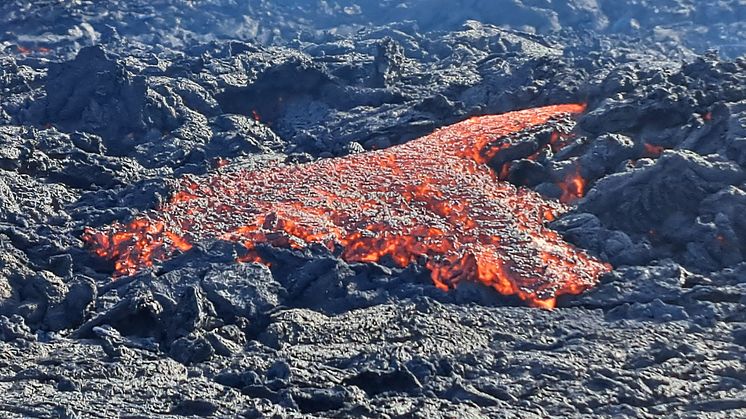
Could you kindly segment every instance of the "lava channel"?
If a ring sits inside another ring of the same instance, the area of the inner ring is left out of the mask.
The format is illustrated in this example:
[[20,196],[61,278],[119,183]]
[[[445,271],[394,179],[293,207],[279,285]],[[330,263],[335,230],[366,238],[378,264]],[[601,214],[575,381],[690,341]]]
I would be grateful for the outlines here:
[[115,276],[130,275],[198,245],[217,240],[240,242],[248,251],[239,261],[263,262],[256,250],[257,244],[300,249],[316,242],[338,253],[348,262],[378,262],[385,258],[400,267],[417,262],[428,268],[435,286],[447,291],[463,281],[476,280],[506,295],[516,295],[532,306],[552,308],[560,294],[577,294],[594,285],[600,275],[611,267],[570,245],[544,224],[568,209],[561,203],[543,199],[536,193],[499,180],[486,163],[505,145],[508,137],[545,127],[550,123],[583,111],[583,105],[567,104],[472,118],[441,129],[431,134],[387,149],[296,165],[213,174],[203,178],[182,178],[180,190],[160,209],[148,212],[126,224],[115,223],[100,230],[86,229],[82,239],[100,257],[114,261]]

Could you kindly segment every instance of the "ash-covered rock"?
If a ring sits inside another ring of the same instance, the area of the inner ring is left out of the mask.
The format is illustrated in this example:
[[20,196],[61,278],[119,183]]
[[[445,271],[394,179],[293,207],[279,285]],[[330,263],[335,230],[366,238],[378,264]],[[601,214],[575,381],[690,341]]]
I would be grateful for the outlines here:
[[[743,417],[746,413],[746,315],[746,222],[746,59],[746,8],[741,1],[511,1],[507,2],[425,1],[124,1],[28,2],[13,0],[0,4],[0,330],[0,412],[9,417],[151,416],[412,417],[685,416]],[[490,164],[501,178],[566,202],[574,209],[549,225],[567,240],[612,264],[615,269],[586,294],[563,298],[554,312],[529,309],[479,284],[464,284],[448,294],[436,288],[421,267],[398,268],[389,263],[348,263],[326,249],[259,249],[272,266],[233,262],[246,251],[225,241],[194,248],[151,270],[111,281],[112,265],[85,250],[80,239],[84,228],[128,221],[167,202],[183,176],[261,168],[363,152],[400,144],[467,117],[564,102],[586,102],[589,108],[576,124],[534,133],[502,151]]]

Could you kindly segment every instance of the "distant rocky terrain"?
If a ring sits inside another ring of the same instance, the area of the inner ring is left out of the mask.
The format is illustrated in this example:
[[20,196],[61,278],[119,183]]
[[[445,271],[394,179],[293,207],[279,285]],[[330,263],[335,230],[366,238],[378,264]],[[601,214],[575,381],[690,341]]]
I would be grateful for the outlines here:
[[[460,417],[745,417],[746,411],[746,113],[746,1],[638,0],[375,1],[161,0],[148,1],[10,0],[0,3],[0,390],[2,417]],[[448,292],[437,289],[422,266],[348,262],[332,252],[264,247],[274,264],[235,263],[237,247],[223,241],[202,246],[136,274],[112,280],[113,263],[98,257],[80,240],[85,230],[127,221],[170,200],[184,177],[296,164],[392,147],[469,117],[561,103],[588,104],[561,148],[527,149],[517,146],[500,155],[503,179],[554,200],[563,198],[562,182],[573,172],[582,185],[568,212],[548,225],[567,241],[614,267],[595,287],[577,296],[562,296],[554,311],[532,308],[473,281]]]

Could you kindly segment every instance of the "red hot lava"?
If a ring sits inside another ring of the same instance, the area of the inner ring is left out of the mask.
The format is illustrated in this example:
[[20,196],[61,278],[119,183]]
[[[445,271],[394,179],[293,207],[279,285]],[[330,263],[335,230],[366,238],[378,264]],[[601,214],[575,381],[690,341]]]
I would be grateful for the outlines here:
[[595,284],[599,276],[611,267],[570,246],[544,224],[566,209],[563,204],[544,200],[537,194],[498,180],[485,163],[500,149],[502,138],[583,111],[583,105],[558,105],[491,116],[476,117],[438,130],[427,136],[387,149],[293,166],[276,167],[262,170],[216,173],[202,179],[184,178],[181,190],[159,210],[148,213],[125,225],[117,223],[99,231],[87,229],[83,238],[98,256],[115,261],[116,275],[129,275],[197,244],[219,239],[240,242],[250,251],[241,261],[262,261],[254,247],[259,243],[301,249],[314,242],[333,250],[339,247],[343,259],[352,262],[376,262],[386,258],[401,268],[413,262],[426,265],[437,288],[448,290],[467,280],[477,280],[506,295],[516,295],[533,306],[552,308],[558,295],[579,293]]
[[42,54],[46,54],[50,52],[51,50],[50,48],[42,47],[30,47],[20,46],[20,45],[16,47],[18,52],[22,54],[23,55],[27,55],[31,54],[35,52]]
[[660,156],[665,150],[664,146],[655,145],[648,143],[644,143],[644,150],[643,157],[654,158],[660,157]]
[[565,203],[571,203],[581,198],[585,195],[586,182],[580,172],[580,167],[576,165],[573,170],[568,173],[563,181],[557,184],[563,192],[560,198],[560,202]]

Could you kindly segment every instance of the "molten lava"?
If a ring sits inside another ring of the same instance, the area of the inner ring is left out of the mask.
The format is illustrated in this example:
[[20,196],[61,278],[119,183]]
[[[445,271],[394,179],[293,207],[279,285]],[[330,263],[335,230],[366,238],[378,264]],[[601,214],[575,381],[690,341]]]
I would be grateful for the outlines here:
[[50,48],[42,47],[27,47],[19,45],[16,48],[19,53],[23,55],[27,55],[31,54],[35,52],[42,54],[46,54],[52,51],[51,50]]
[[565,203],[572,203],[585,195],[586,182],[580,172],[580,167],[576,165],[574,169],[568,173],[563,181],[557,184],[563,192],[560,198],[560,202]]
[[583,105],[558,105],[493,116],[476,117],[439,130],[427,136],[387,149],[305,164],[252,171],[216,173],[202,179],[184,178],[179,192],[159,210],[147,213],[127,224],[116,223],[100,231],[86,229],[83,239],[98,255],[114,261],[116,275],[132,274],[198,244],[221,239],[242,243],[249,253],[240,260],[262,262],[256,246],[260,244],[301,249],[314,242],[341,253],[342,258],[351,262],[378,262],[385,258],[401,268],[413,262],[426,265],[437,288],[447,290],[466,280],[477,280],[507,295],[516,295],[534,306],[552,308],[558,295],[579,293],[593,285],[610,267],[564,242],[559,236],[544,225],[566,209],[562,204],[544,200],[537,194],[498,180],[486,164],[504,144],[505,137],[583,112]]
[[655,145],[648,143],[644,143],[644,150],[643,157],[654,158],[660,157],[660,156],[665,150],[664,146]]

